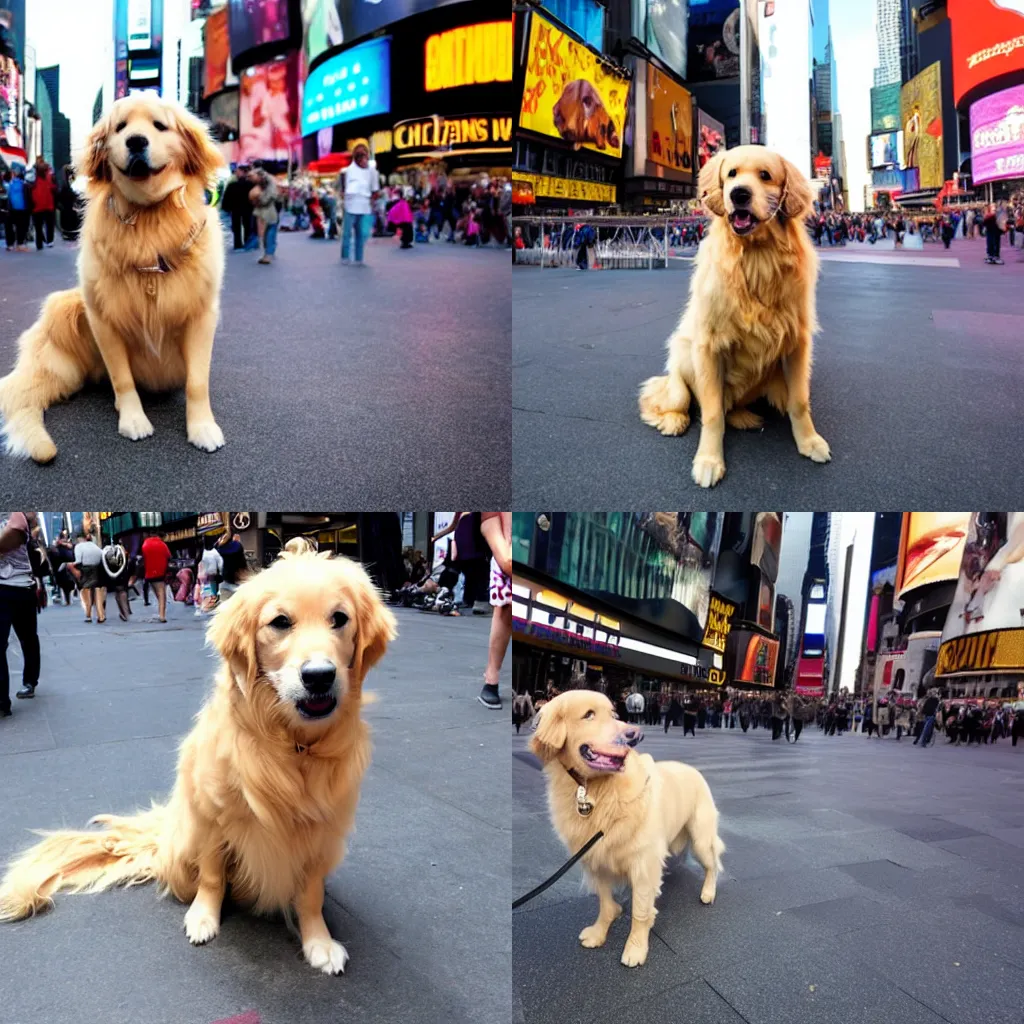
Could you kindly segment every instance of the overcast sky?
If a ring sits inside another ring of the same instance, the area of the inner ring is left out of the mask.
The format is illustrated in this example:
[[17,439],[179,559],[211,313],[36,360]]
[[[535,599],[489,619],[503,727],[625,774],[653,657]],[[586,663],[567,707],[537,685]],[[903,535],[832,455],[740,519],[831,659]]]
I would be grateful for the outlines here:
[[830,20],[836,63],[838,102],[846,151],[848,191],[851,209],[861,211],[864,207],[864,187],[869,181],[869,172],[866,166],[866,139],[870,132],[870,89],[873,83],[873,70],[877,62],[877,42],[875,30],[875,3],[870,0],[830,0]]
[[61,95],[58,102],[61,110],[71,120],[72,152],[76,154],[92,124],[92,108],[107,71],[105,55],[112,34],[113,14],[113,0],[28,0],[26,7],[26,38],[36,48],[37,67],[61,64]]

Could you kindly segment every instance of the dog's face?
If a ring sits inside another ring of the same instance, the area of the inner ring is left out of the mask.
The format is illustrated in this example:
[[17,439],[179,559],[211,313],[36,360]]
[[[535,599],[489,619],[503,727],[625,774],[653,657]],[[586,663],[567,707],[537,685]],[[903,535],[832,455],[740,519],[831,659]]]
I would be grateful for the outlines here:
[[631,748],[642,739],[642,731],[617,719],[611,700],[599,693],[583,690],[573,690],[561,694],[545,704],[538,714],[535,731],[530,744],[533,752],[545,763],[556,761],[588,778],[622,771]]
[[748,145],[721,151],[700,170],[699,183],[702,201],[712,215],[725,218],[734,234],[740,237],[756,236],[765,232],[781,218],[783,222],[802,218],[812,208],[813,198],[809,182],[794,164],[763,146]]
[[568,83],[553,108],[553,122],[562,138],[574,143],[577,150],[583,143],[591,143],[601,150],[608,148],[618,149],[620,142],[615,124],[605,107],[599,93],[592,83],[579,79]]
[[241,692],[249,702],[267,708],[295,732],[306,735],[327,729],[334,718],[359,707],[363,679],[394,637],[396,623],[361,566],[348,559],[310,553],[285,553],[269,568],[242,584],[217,611],[208,631],[208,639],[226,661]]
[[150,93],[143,93],[119,99],[92,129],[78,168],[93,181],[112,182],[129,199],[138,205],[150,205],[161,200],[190,179],[200,179],[205,184],[223,162],[223,157],[210,138],[206,126],[179,104]]

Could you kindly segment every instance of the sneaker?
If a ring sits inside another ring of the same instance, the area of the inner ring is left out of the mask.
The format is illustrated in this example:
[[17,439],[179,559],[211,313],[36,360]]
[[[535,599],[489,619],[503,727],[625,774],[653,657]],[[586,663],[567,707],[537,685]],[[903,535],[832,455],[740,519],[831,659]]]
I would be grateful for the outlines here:
[[498,690],[498,684],[484,684],[478,698],[479,702],[489,709],[500,710],[502,707],[502,702]]
[[472,613],[475,615],[486,615],[491,613],[491,608],[489,601],[477,600],[472,604]]
[[345,266],[349,266],[352,264],[352,260],[349,258],[341,258],[341,264]]
[[46,247],[51,248],[55,247],[53,242],[48,242],[47,244],[46,242]]
[[15,695],[20,699],[30,699],[34,697],[35,685],[31,684],[25,684]]

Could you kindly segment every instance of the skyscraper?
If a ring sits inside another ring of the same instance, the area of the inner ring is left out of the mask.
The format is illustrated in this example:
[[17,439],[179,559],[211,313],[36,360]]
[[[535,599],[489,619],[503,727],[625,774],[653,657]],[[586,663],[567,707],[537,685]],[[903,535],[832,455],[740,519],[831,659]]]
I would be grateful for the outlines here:
[[900,50],[903,0],[876,0],[876,32],[878,43],[878,63],[874,71],[874,85],[878,86],[901,81]]

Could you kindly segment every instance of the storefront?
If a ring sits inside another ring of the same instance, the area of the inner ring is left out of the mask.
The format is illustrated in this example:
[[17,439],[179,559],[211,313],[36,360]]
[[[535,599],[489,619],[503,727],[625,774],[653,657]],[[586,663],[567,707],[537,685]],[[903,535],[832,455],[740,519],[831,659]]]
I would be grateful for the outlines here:
[[515,52],[519,58],[515,67],[512,90],[519,111],[512,154],[514,210],[519,214],[601,208],[615,203],[622,176],[622,160],[630,92],[630,72],[592,48],[565,26],[534,11],[515,18]]
[[457,184],[504,183],[510,177],[512,117],[508,104],[512,54],[512,20],[495,20],[495,5],[487,0],[464,0],[409,17],[379,30],[368,38],[325,49],[311,60],[302,103],[303,158],[306,164],[350,149],[356,140],[366,140],[382,176],[391,184],[411,184],[423,191],[450,180]]

